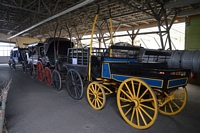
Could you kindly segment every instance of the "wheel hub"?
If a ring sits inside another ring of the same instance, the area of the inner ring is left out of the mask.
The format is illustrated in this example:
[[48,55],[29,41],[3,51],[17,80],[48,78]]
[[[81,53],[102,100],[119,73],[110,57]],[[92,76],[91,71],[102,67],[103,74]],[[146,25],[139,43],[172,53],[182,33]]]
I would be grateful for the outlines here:
[[95,92],[94,97],[96,100],[98,96]]
[[131,101],[133,102],[130,103],[130,106],[134,107],[138,107],[139,105],[139,101],[135,99]]

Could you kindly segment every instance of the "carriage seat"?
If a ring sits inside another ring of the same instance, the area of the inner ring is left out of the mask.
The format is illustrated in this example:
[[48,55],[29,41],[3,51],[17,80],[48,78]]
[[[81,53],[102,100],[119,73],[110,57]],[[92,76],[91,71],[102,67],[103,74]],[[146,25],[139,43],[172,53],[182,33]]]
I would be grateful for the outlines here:
[[160,51],[147,51],[149,50],[145,51],[145,55],[147,56],[146,59],[147,57],[147,62],[152,62],[150,61],[157,62],[166,62],[167,58],[168,60],[170,55],[171,57],[171,53],[170,52]]
[[91,56],[91,66],[94,67],[100,67],[101,65],[100,66],[101,62],[101,57],[95,56]]
[[159,51],[147,51],[146,50],[145,55],[151,55],[164,56],[171,56],[171,53],[167,52]]

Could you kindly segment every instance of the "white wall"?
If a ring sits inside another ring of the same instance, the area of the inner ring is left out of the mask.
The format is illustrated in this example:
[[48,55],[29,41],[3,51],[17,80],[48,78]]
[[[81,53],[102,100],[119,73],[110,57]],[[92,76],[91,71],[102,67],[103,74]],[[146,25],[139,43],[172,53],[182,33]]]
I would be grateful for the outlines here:
[[10,58],[9,56],[0,56],[0,64],[7,64]]

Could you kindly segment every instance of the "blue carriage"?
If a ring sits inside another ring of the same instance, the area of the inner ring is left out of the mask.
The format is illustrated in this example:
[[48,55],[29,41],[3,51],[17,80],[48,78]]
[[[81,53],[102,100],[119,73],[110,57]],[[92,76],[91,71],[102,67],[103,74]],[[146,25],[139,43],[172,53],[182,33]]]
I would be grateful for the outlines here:
[[[138,129],[145,129],[150,127],[155,122],[158,112],[159,112],[165,115],[174,115],[180,112],[185,106],[187,99],[187,92],[185,87],[189,77],[190,69],[168,68],[166,60],[170,57],[171,53],[166,51],[146,50],[140,47],[126,46],[118,46],[113,45],[109,49],[99,48],[93,48],[91,47],[86,49],[82,48],[72,48],[68,49],[68,55],[66,67],[68,71],[66,78],[67,89],[70,96],[75,99],[80,99],[83,94],[83,85],[85,81],[89,81],[86,93],[88,102],[93,109],[100,110],[105,106],[106,100],[106,96],[116,93],[117,105],[120,113],[124,120],[130,125]],[[144,56],[139,53],[143,50]]]
[[8,62],[9,67],[11,68],[12,67],[15,71],[16,69],[16,65],[18,64],[22,64],[22,62],[26,60],[26,58],[25,54],[27,50],[26,48],[14,47],[13,48],[10,52],[10,58]]

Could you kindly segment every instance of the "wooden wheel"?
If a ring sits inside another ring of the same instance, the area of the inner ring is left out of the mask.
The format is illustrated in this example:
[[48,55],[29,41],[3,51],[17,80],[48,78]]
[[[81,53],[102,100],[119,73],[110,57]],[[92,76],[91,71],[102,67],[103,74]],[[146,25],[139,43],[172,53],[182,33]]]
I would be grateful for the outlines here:
[[96,110],[100,110],[104,107],[106,102],[106,98],[104,90],[101,85],[96,82],[93,82],[89,84],[87,88],[87,98],[88,102],[92,108]]
[[52,73],[52,84],[55,90],[60,91],[61,89],[61,77],[58,71],[56,70],[55,69]]
[[[120,86],[119,87],[117,94],[117,103],[119,111],[124,120],[130,125],[138,129],[145,129],[150,127],[155,121],[157,117],[158,112],[157,101],[156,97],[152,89],[143,81],[139,79],[133,78],[129,78],[122,82]],[[149,95],[151,96],[149,99]]]
[[83,84],[82,79],[79,73],[76,71],[72,69],[71,69],[67,72],[66,79],[66,84],[67,90],[69,94],[73,99],[78,100],[82,98],[83,94]]
[[39,80],[39,81],[43,81],[44,77],[43,72],[43,66],[41,61],[38,61],[37,64],[36,68],[37,76]]
[[30,72],[31,78],[34,78],[36,74],[35,68],[33,64],[31,62],[30,67]]
[[165,115],[169,115],[169,116],[178,114],[181,110],[185,107],[187,99],[187,92],[185,87],[179,87],[179,88],[172,91],[166,92],[164,92],[165,97],[164,95],[162,98],[159,98],[160,102],[162,106],[159,105],[160,107],[159,110],[160,113]]
[[26,66],[26,63],[24,62],[22,62],[22,69],[25,74],[27,70]]
[[47,85],[51,85],[52,83],[52,77],[50,68],[46,67],[45,66],[44,73],[45,81]]

